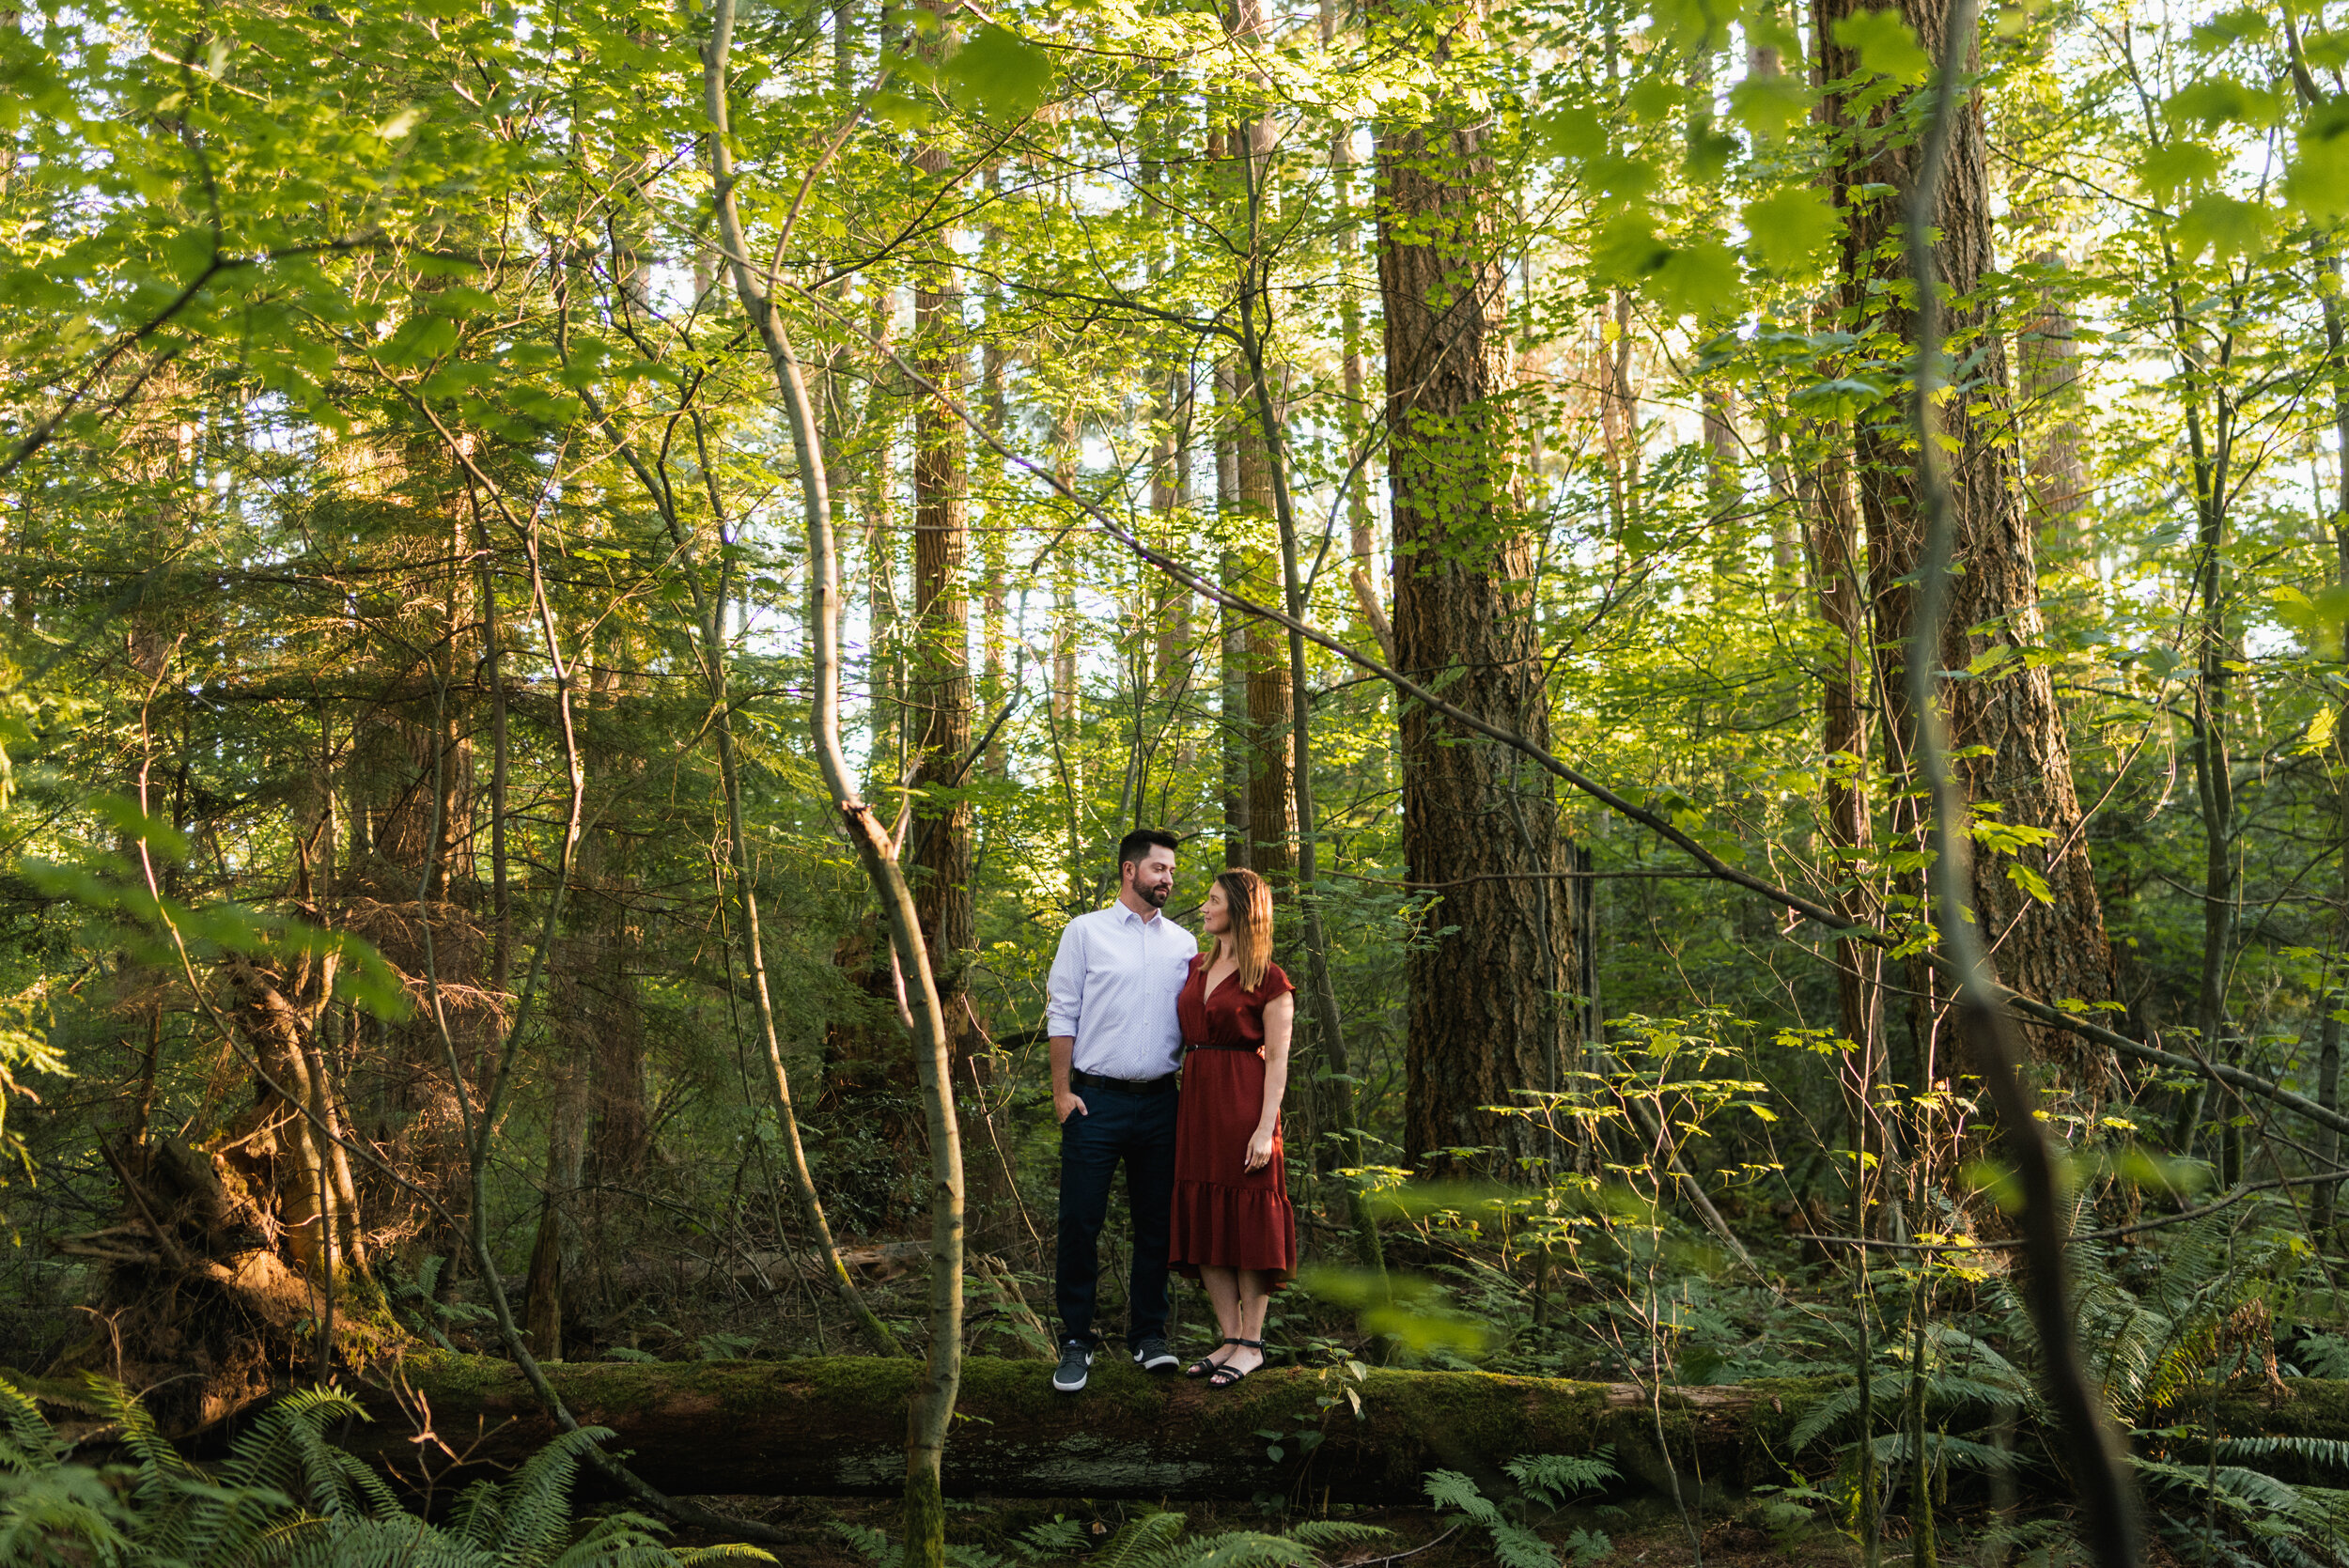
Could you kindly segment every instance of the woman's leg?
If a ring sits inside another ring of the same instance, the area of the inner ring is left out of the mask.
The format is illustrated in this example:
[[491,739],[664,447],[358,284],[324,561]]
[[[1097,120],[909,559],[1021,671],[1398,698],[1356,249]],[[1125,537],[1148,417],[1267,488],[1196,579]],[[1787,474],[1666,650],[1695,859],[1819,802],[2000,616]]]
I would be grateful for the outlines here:
[[[1231,1332],[1237,1337],[1253,1341],[1262,1341],[1270,1294],[1270,1276],[1265,1271],[1253,1269],[1233,1270],[1237,1296],[1235,1314],[1240,1326]],[[1225,1363],[1240,1371],[1252,1371],[1264,1364],[1266,1354],[1252,1344],[1233,1347]]]
[[[1200,1268],[1201,1283],[1209,1299],[1218,1323],[1220,1339],[1242,1337],[1239,1284],[1237,1270],[1223,1265],[1201,1265]],[[1209,1353],[1208,1358],[1221,1363],[1231,1347],[1220,1345]]]

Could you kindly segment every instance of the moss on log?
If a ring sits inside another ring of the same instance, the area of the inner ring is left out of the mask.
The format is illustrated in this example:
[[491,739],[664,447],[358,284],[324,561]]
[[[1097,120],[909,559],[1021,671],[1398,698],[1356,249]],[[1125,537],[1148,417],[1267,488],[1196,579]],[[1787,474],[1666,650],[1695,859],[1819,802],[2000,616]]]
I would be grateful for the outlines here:
[[[971,1358],[944,1464],[944,1489],[952,1496],[1243,1498],[1268,1493],[1349,1502],[1416,1501],[1425,1471],[1446,1467],[1490,1479],[1509,1458],[1534,1453],[1582,1454],[1607,1445],[1628,1482],[1663,1488],[1675,1469],[1683,1486],[1739,1487],[1782,1478],[1786,1431],[1826,1385],[1788,1382],[1667,1391],[1658,1408],[1640,1388],[1458,1372],[1373,1371],[1359,1384],[1360,1419],[1343,1395],[1340,1371],[1270,1368],[1224,1391],[1175,1377],[1149,1377],[1118,1358],[1105,1357],[1082,1394],[1054,1394],[1047,1363]],[[892,1495],[903,1484],[907,1400],[922,1369],[916,1361],[833,1357],[780,1362],[552,1364],[547,1373],[580,1422],[612,1428],[641,1476],[672,1493],[756,1495]],[[376,1370],[366,1396],[378,1420],[345,1439],[414,1485],[427,1468],[445,1486],[452,1452],[473,1468],[515,1465],[555,1433],[512,1365],[495,1359],[428,1352]],[[414,1440],[425,1410],[438,1443]]]

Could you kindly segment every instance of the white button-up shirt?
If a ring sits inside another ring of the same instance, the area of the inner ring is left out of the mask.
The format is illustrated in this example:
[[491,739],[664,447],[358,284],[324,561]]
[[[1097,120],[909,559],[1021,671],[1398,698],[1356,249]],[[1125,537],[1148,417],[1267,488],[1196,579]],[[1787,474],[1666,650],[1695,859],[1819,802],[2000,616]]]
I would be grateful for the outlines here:
[[1103,1077],[1146,1081],[1175,1071],[1180,1063],[1181,1036],[1175,1003],[1199,944],[1192,935],[1161,914],[1141,917],[1120,901],[1072,919],[1066,926],[1050,973],[1047,1034],[1074,1036],[1073,1069]]

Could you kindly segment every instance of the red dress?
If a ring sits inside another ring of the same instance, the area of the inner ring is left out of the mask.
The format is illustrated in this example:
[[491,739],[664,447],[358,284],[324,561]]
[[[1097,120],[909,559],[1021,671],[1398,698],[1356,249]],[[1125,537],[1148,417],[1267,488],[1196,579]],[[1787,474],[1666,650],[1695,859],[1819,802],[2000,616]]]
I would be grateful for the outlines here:
[[1209,995],[1205,983],[1207,955],[1195,955],[1176,1005],[1186,1052],[1177,1118],[1174,1195],[1169,1256],[1173,1268],[1196,1280],[1202,1264],[1267,1271],[1280,1286],[1296,1268],[1296,1219],[1285,1184],[1283,1144],[1276,1121],[1269,1161],[1252,1173],[1244,1170],[1248,1145],[1261,1117],[1266,1071],[1264,1014],[1266,1005],[1295,989],[1283,970],[1271,964],[1254,990],[1242,991],[1237,972],[1227,975]]

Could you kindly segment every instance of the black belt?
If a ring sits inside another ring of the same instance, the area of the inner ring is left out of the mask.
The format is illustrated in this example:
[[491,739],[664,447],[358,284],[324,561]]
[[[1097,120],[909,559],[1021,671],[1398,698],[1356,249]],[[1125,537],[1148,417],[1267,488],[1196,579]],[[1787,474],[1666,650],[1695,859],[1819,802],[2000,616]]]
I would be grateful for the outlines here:
[[1072,1069],[1069,1080],[1073,1089],[1116,1091],[1141,1095],[1147,1095],[1174,1092],[1177,1086],[1177,1075],[1171,1073],[1148,1079],[1133,1079],[1107,1077]]
[[1247,1044],[1226,1045],[1194,1041],[1186,1041],[1182,1047],[1186,1052],[1197,1050],[1223,1050],[1256,1054],[1262,1049],[1259,1046]]

